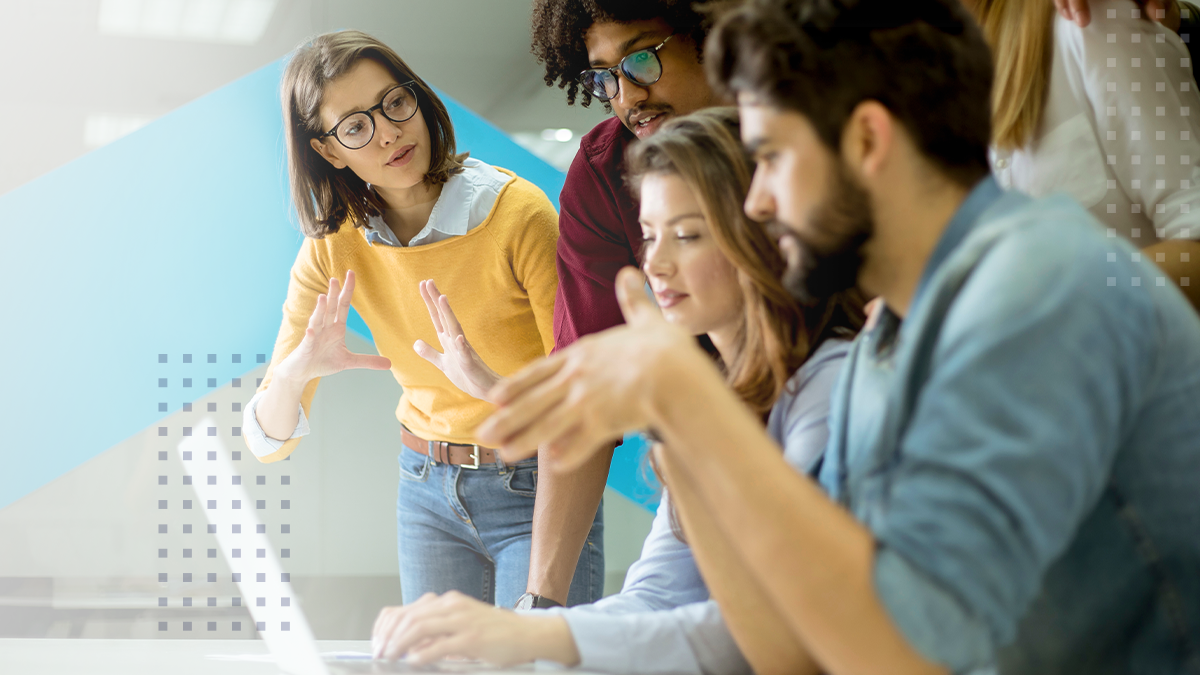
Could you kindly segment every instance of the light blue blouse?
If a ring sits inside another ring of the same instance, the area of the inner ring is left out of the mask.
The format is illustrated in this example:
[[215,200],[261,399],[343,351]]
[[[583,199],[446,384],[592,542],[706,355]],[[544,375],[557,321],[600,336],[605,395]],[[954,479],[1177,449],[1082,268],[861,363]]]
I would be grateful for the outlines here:
[[[592,604],[565,609],[533,610],[561,614],[567,621],[580,654],[582,668],[609,672],[654,674],[751,673],[750,667],[733,640],[699,572],[690,548],[673,534],[669,514],[669,495],[664,495],[638,561],[629,568],[622,591]],[[809,473],[824,451],[828,436],[827,420],[833,388],[850,345],[842,340],[828,340],[796,372],[768,417],[768,431],[773,439],[785,448],[785,458],[797,471]]]

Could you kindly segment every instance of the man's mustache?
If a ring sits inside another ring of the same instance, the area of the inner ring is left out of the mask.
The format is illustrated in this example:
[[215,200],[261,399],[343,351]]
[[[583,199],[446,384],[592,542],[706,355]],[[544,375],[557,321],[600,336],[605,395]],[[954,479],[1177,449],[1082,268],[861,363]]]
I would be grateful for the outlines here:
[[662,113],[674,113],[673,107],[667,104],[649,104],[631,110],[627,112],[625,121],[627,125],[631,125],[633,116],[643,113],[651,112]]

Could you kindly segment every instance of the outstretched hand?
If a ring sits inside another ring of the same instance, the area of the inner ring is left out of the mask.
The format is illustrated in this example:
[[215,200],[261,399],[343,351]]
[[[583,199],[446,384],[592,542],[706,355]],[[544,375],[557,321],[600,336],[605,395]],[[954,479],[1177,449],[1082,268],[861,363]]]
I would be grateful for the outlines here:
[[469,343],[459,322],[450,306],[447,296],[441,294],[432,279],[419,282],[420,292],[434,326],[443,351],[439,352],[422,340],[417,340],[413,348],[419,355],[443,372],[454,385],[469,395],[482,400],[489,400],[488,393],[501,378],[498,374],[487,365]]
[[[700,355],[693,339],[682,330],[666,322],[643,290],[644,276],[636,268],[628,267],[619,272],[616,285],[618,299],[626,324],[586,337],[550,357],[528,367],[492,390],[491,397],[501,408],[475,431],[481,442],[499,448],[506,461],[529,455],[540,445],[563,470],[574,468],[627,431],[648,427],[653,391],[682,384],[668,381],[666,367],[669,360]],[[699,368],[707,360],[701,355]]]
[[300,383],[354,368],[385,370],[391,367],[390,359],[377,355],[353,353],[345,345],[346,321],[350,307],[355,283],[355,274],[348,270],[344,289],[336,278],[329,278],[328,293],[319,295],[302,341],[277,367],[277,377],[289,377]]

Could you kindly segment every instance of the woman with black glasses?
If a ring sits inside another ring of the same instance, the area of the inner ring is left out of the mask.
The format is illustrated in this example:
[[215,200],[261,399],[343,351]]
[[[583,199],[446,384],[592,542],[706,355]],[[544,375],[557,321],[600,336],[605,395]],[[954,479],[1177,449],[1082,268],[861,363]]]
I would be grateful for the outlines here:
[[[310,407],[319,378],[351,368],[390,369],[403,391],[397,410],[400,487],[397,503],[397,537],[402,591],[405,604],[425,593],[454,590],[510,608],[527,589],[537,472],[536,460],[506,466],[491,449],[476,445],[472,430],[494,407],[452,384],[471,381],[478,391],[552,349],[552,315],[557,283],[554,261],[557,232],[555,209],[539,188],[509,172],[456,152],[453,126],[439,96],[387,46],[359,31],[324,34],[297,49],[287,65],[281,88],[292,197],[305,239],[291,273],[282,325],[263,384],[245,408],[245,442],[262,462],[288,457],[308,430]],[[477,341],[472,347],[495,371],[462,361],[452,344],[445,355],[428,346],[438,334],[427,313],[425,279],[456,298],[455,314]],[[564,603],[573,604],[598,599],[603,585],[602,525],[598,511]],[[350,353],[345,344],[345,323],[351,302],[371,330],[380,356]],[[572,509],[569,495],[543,508]],[[552,557],[575,562],[574,554]]]

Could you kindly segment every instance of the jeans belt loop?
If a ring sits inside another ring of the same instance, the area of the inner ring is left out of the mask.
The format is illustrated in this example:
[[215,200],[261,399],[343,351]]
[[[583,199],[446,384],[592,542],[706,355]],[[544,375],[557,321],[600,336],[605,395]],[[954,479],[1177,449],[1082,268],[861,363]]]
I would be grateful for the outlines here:
[[427,455],[432,465],[436,466],[437,462],[434,448],[435,446],[435,441],[427,441],[428,446],[427,449]]

